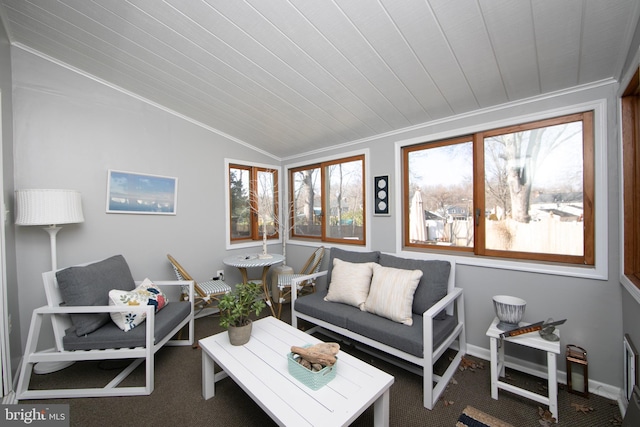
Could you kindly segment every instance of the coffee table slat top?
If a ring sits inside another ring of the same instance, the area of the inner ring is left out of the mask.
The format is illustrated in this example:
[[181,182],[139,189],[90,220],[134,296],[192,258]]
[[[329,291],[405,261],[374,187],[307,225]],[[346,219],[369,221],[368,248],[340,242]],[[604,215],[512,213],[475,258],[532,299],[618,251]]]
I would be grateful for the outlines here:
[[287,356],[292,345],[300,346],[322,342],[316,338],[296,329],[273,317],[267,317],[254,322],[251,340],[243,346],[233,346],[229,344],[227,332],[225,332],[200,340],[200,347],[277,422],[282,425],[347,425],[355,419],[391,386],[394,380],[392,376],[356,358],[341,350],[338,355],[336,377],[325,386],[316,391],[312,390],[300,382],[289,373]]

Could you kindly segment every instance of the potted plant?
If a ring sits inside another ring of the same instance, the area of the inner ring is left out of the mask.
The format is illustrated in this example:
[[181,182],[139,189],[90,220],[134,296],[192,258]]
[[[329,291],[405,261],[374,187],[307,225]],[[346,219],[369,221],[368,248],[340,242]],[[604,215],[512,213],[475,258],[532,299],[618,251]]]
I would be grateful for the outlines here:
[[232,345],[242,345],[249,341],[251,333],[252,322],[249,316],[253,311],[257,317],[266,305],[262,298],[262,287],[258,284],[253,282],[237,284],[232,292],[227,293],[221,298],[218,306],[220,311],[220,325],[228,330],[230,341]]

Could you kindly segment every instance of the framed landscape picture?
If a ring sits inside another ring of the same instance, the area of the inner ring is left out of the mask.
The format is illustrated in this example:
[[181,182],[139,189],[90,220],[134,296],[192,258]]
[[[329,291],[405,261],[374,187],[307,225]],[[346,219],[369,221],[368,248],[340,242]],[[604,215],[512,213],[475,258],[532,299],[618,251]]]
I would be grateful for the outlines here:
[[113,170],[108,170],[106,209],[107,213],[148,214],[165,215],[176,215],[177,203],[177,178]]

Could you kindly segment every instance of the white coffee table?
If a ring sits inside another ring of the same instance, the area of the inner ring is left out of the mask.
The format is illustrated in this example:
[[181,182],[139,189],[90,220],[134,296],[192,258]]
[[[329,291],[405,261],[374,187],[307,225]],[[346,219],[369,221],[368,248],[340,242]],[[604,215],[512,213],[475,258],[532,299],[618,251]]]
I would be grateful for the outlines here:
[[[289,374],[287,356],[292,345],[316,344],[321,341],[271,316],[254,322],[251,340],[243,346],[233,346],[229,343],[227,331],[199,340],[203,353],[203,398],[209,399],[215,396],[215,382],[229,375],[277,424],[284,426],[338,426],[349,425],[372,404],[374,405],[374,426],[389,426],[389,390],[394,381],[392,376],[342,351],[338,355],[336,378],[317,391],[313,391]],[[216,362],[224,370],[213,375]]]

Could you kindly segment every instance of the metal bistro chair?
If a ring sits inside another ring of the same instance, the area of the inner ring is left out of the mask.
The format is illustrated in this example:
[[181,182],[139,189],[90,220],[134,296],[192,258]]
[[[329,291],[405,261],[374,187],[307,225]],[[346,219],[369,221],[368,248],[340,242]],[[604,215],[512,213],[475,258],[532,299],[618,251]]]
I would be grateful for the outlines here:
[[219,302],[219,297],[231,291],[231,287],[222,280],[210,280],[203,282],[196,282],[177,261],[176,259],[169,254],[167,256],[174,270],[176,276],[178,280],[194,281],[194,305],[199,310],[194,317],[195,319],[212,314],[203,311],[208,308],[214,308],[218,305],[214,302]]
[[[325,250],[324,245],[315,250],[299,273],[289,274],[282,274],[278,275],[278,282],[277,286],[278,290],[278,302],[279,306],[278,311],[278,318],[280,318],[282,309],[282,305],[285,300],[291,293],[291,283],[292,279],[318,272],[324,255]],[[307,293],[311,293],[315,292],[315,278],[301,282],[297,287],[297,291],[299,296],[301,291],[310,291]]]

